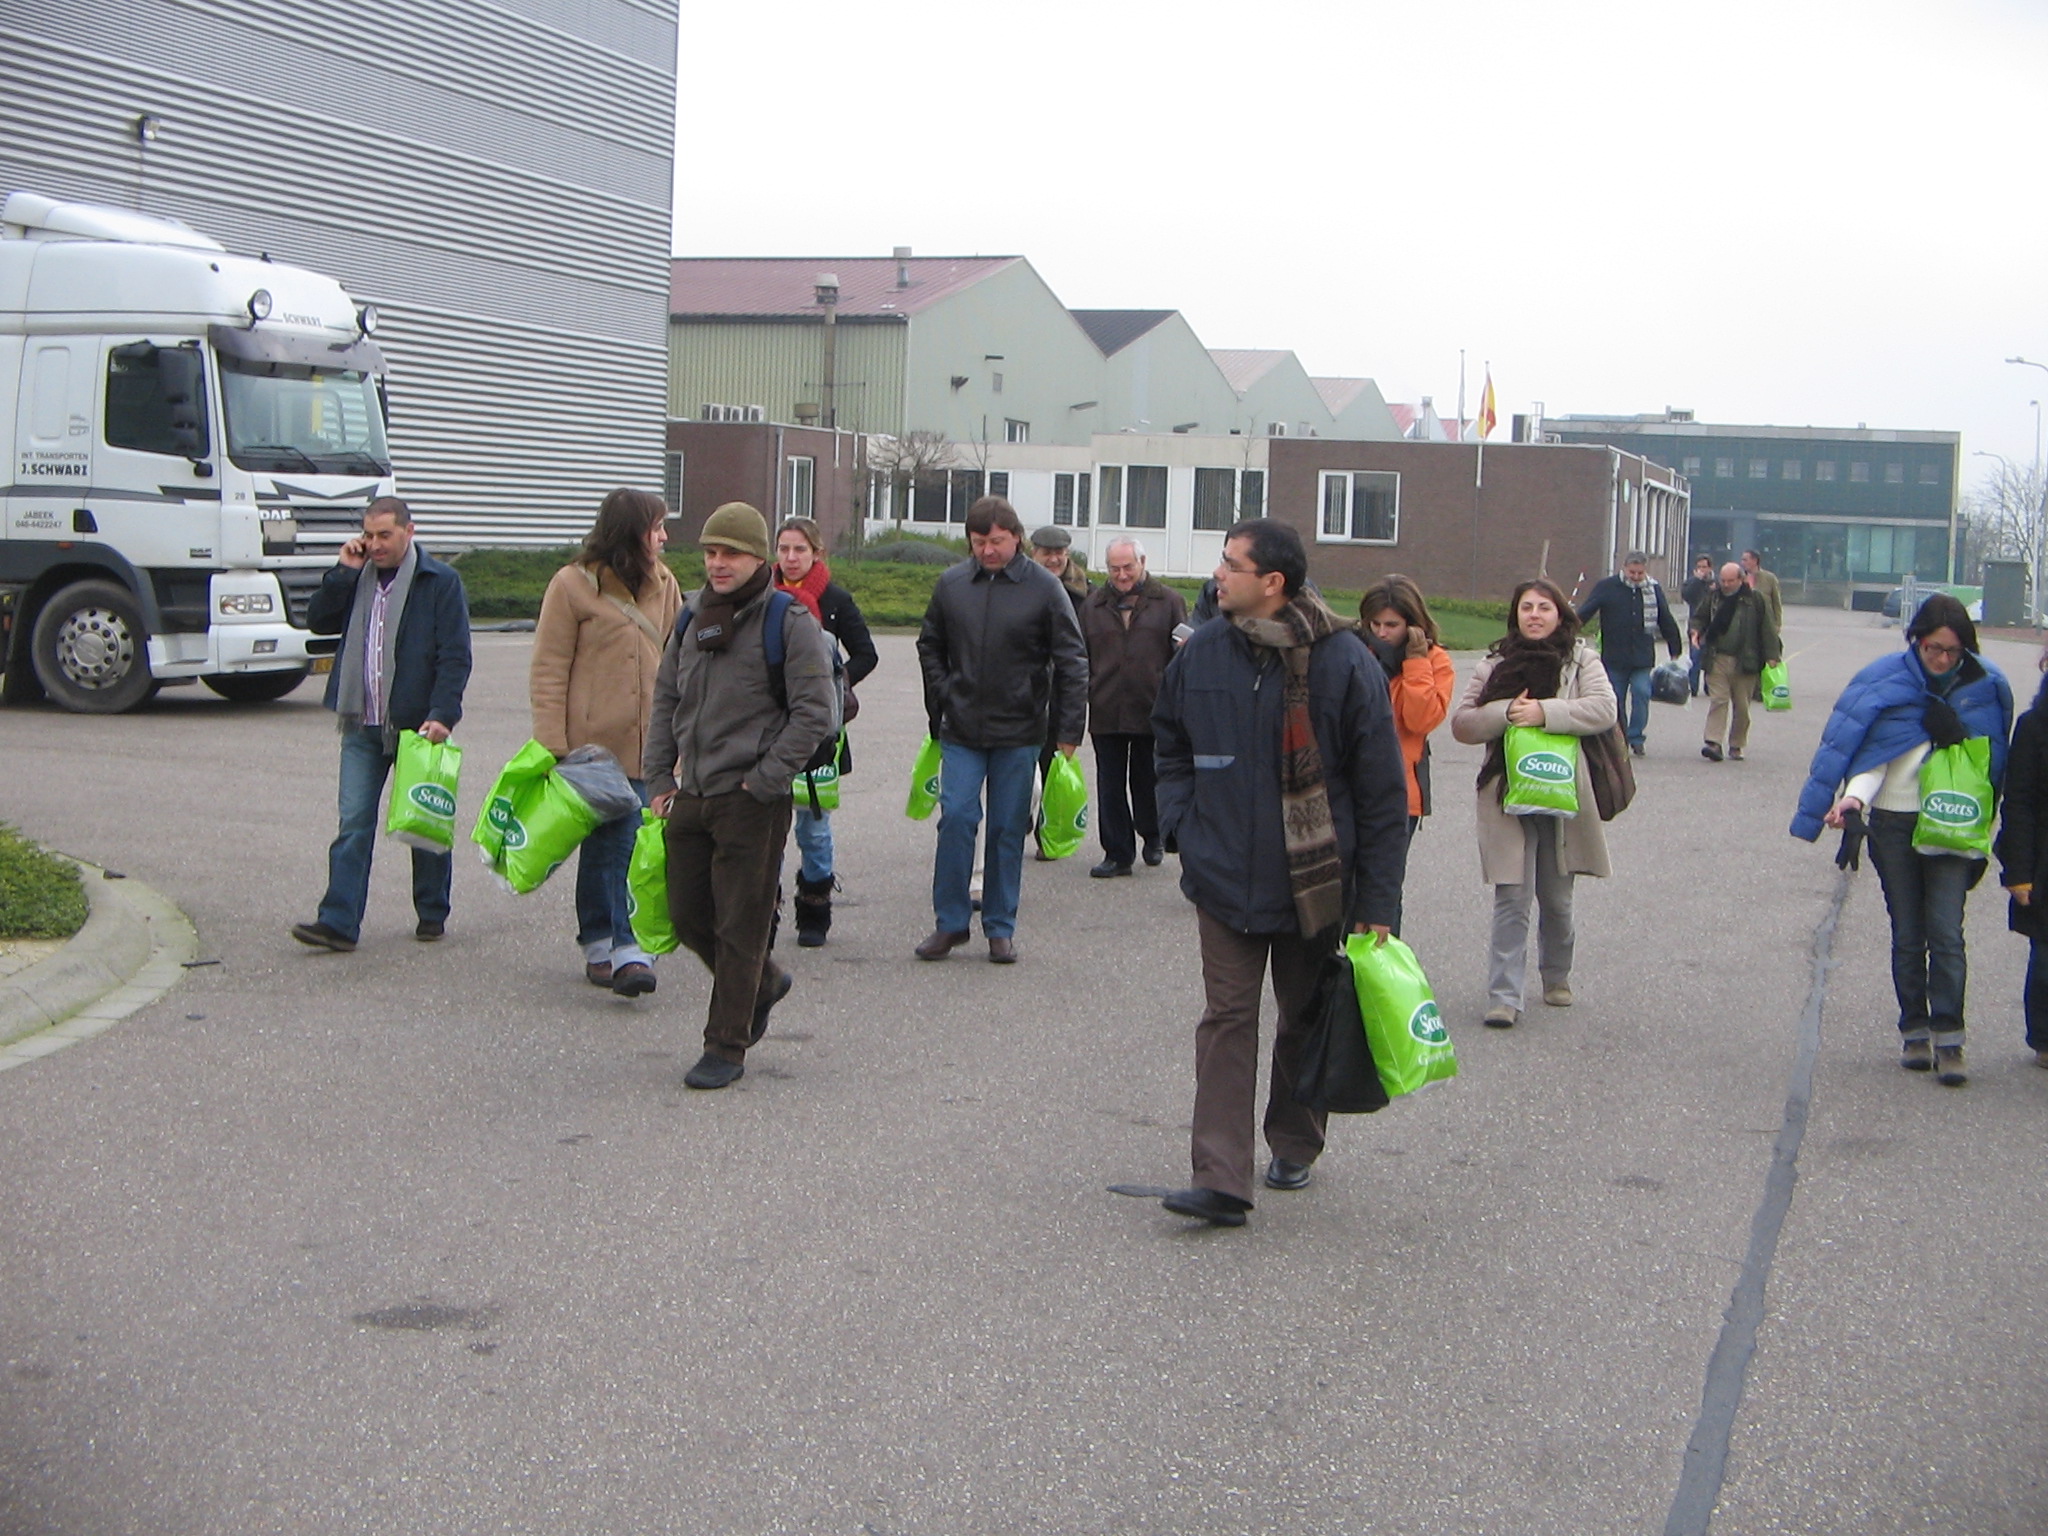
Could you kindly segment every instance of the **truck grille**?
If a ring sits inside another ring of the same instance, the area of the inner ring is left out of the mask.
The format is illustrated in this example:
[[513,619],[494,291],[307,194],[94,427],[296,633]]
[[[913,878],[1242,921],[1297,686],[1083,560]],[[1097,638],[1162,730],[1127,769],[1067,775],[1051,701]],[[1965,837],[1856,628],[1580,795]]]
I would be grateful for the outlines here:
[[325,573],[319,570],[282,569],[275,572],[284,592],[290,626],[303,630],[308,627],[308,610],[313,596],[320,585]]

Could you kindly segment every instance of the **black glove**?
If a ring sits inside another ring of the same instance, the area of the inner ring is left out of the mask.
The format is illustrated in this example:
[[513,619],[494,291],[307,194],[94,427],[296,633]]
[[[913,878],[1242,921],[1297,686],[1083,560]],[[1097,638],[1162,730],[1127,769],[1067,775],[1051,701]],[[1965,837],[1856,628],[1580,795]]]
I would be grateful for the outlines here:
[[1868,831],[1862,813],[1860,809],[1844,812],[1841,842],[1836,857],[1837,869],[1860,870],[1861,848]]
[[1968,733],[1951,705],[1941,697],[1929,697],[1923,712],[1922,724],[1932,748],[1939,749],[1958,745],[1967,739]]

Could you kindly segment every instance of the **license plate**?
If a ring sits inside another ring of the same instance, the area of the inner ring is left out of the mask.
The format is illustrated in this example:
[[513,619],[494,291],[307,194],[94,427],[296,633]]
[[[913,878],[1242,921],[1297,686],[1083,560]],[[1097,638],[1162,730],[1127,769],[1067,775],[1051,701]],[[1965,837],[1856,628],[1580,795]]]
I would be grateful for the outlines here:
[[327,674],[332,671],[334,657],[330,656],[322,656],[311,659],[311,673],[317,675]]

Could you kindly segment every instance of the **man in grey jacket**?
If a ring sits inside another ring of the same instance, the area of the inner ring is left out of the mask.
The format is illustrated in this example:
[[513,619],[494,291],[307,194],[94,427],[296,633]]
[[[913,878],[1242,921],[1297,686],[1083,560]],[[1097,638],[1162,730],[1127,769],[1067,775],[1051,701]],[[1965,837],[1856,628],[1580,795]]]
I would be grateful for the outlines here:
[[1230,530],[1217,574],[1220,618],[1193,633],[1169,665],[1153,713],[1160,829],[1181,860],[1183,893],[1197,906],[1206,1006],[1196,1032],[1196,1092],[1191,1141],[1193,1186],[1164,1198],[1166,1209],[1221,1225],[1242,1225],[1251,1207],[1260,997],[1269,964],[1279,1014],[1264,1129],[1271,1155],[1263,1181],[1274,1189],[1301,1189],[1324,1143],[1325,1115],[1293,1101],[1297,1051],[1318,967],[1346,930],[1387,935],[1399,912],[1408,836],[1406,778],[1383,670],[1355,631],[1305,586],[1306,556],[1298,532],[1283,523],[1257,518]]
[[936,929],[914,951],[921,960],[941,960],[970,938],[970,881],[986,783],[988,816],[981,919],[992,963],[1013,963],[1024,839],[1029,830],[1032,778],[1041,743],[1050,738],[1068,758],[1077,751],[1085,723],[1088,671],[1085,651],[1071,601],[1059,580],[1024,553],[1022,524],[1007,500],[984,496],[970,507],[965,524],[973,555],[939,577],[917,641],[929,726],[942,748],[940,823],[933,882]]
[[[760,512],[745,503],[727,503],[712,513],[701,534],[707,577],[705,588],[689,595],[658,669],[643,765],[654,811],[664,817],[668,903],[678,938],[714,975],[702,1055],[683,1080],[692,1089],[720,1089],[742,1077],[746,1052],[766,1031],[770,1011],[790,989],[792,978],[772,961],[770,942],[782,862],[793,813],[791,783],[818,746],[839,730],[838,702],[823,631],[804,605],[772,592],[768,528]],[[771,665],[764,626],[777,614],[783,627],[781,665]]]

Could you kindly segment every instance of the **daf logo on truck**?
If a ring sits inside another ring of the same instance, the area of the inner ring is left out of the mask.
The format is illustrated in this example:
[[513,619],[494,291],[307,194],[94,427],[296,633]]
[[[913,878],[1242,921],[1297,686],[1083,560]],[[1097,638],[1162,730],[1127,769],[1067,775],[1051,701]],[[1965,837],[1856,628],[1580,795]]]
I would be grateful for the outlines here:
[[[0,428],[10,435],[0,548],[0,700],[48,698],[71,710],[102,713],[133,709],[163,685],[201,682],[231,701],[281,698],[335,649],[305,626],[309,602],[369,500],[394,493],[373,310],[359,305],[329,276],[237,254],[176,220],[15,191],[0,203],[0,395],[17,403]],[[280,475],[307,506],[278,507]]]

